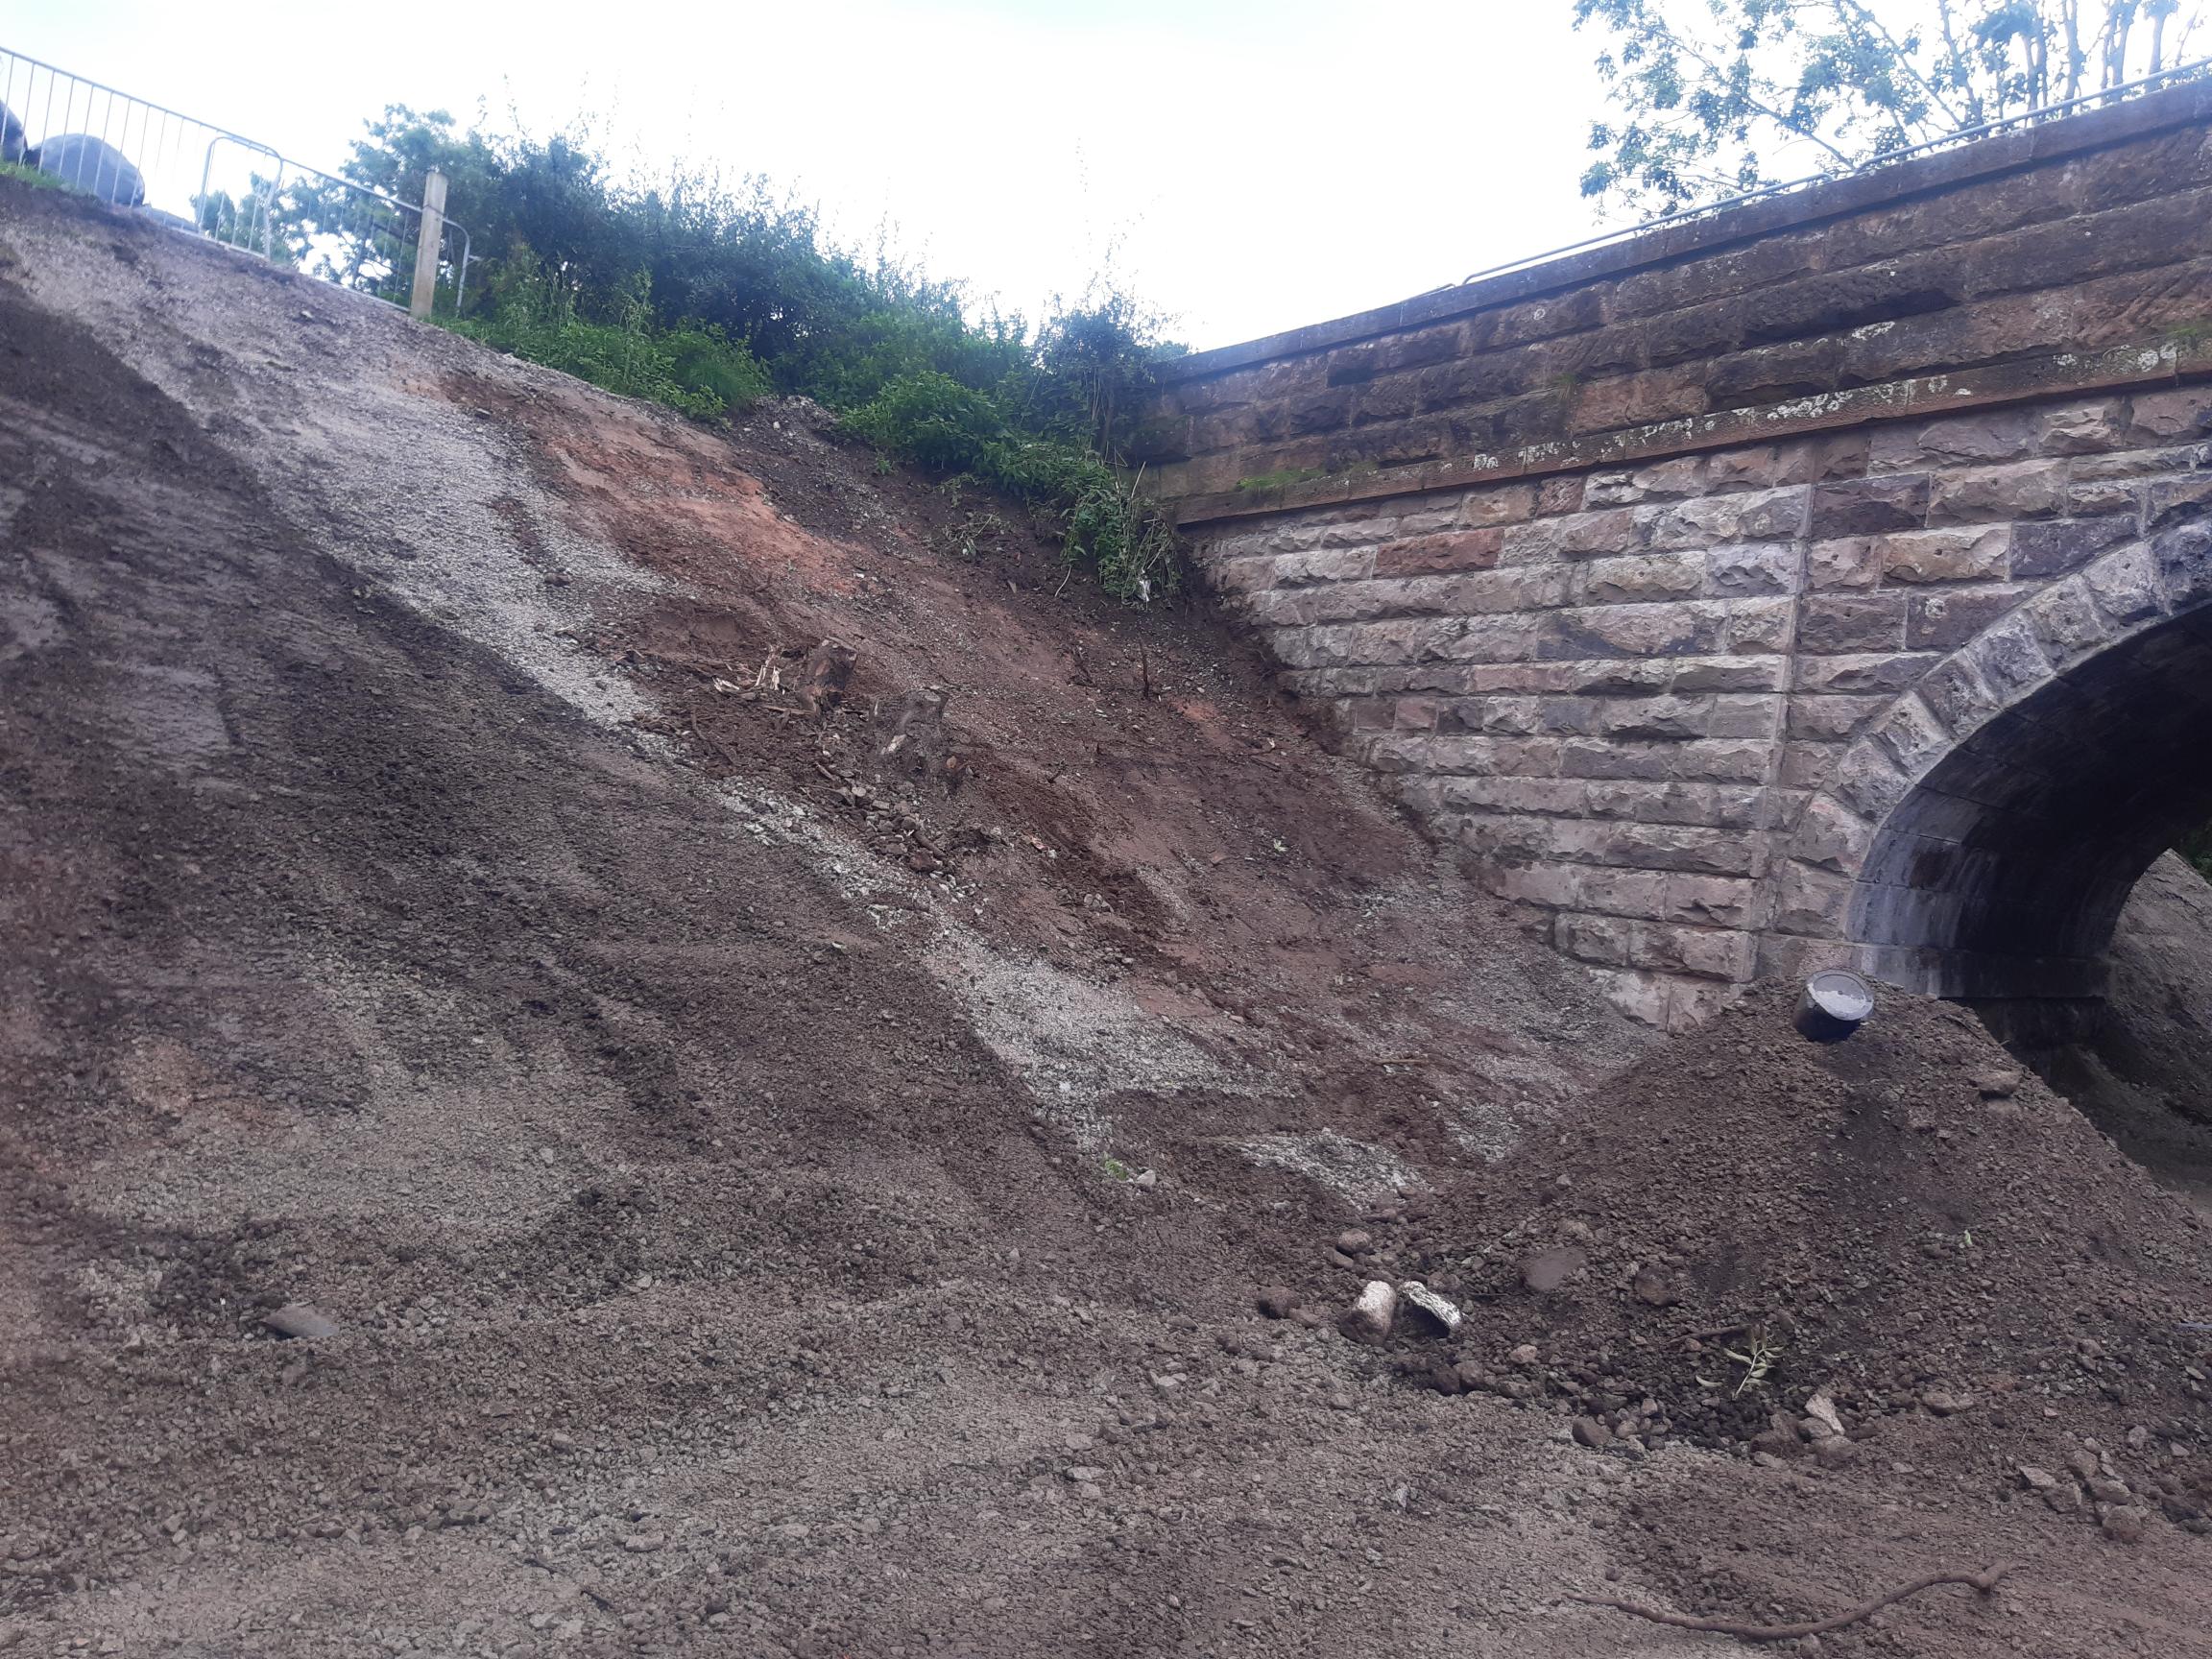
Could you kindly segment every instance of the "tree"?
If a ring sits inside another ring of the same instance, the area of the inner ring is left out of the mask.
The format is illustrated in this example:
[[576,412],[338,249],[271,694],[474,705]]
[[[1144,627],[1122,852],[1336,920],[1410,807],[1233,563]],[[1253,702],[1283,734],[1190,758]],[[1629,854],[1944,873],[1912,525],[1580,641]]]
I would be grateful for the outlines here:
[[350,180],[404,202],[421,202],[426,172],[435,165],[448,179],[447,216],[467,226],[486,243],[477,253],[495,252],[507,243],[510,230],[500,188],[501,160],[478,131],[458,133],[453,116],[442,109],[421,114],[403,105],[390,105],[379,118],[366,122],[368,137],[355,140],[342,173]]
[[1574,0],[1575,27],[1602,29],[1612,38],[1596,61],[1615,113],[1591,125],[1590,145],[1597,156],[1582,178],[1582,193],[1621,207],[1666,215],[1810,172],[1838,172],[1985,123],[2091,94],[2182,63],[2202,13],[2202,0]]

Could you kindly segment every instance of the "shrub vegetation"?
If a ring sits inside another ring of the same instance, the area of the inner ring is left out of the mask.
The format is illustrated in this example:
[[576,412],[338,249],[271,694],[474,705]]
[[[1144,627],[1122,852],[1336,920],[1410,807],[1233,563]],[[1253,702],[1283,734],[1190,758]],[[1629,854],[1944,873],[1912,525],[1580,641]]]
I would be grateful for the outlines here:
[[430,165],[448,177],[447,211],[473,238],[465,308],[449,325],[472,338],[627,395],[654,398],[699,420],[720,420],[771,392],[814,397],[882,455],[950,479],[968,479],[1015,498],[1112,592],[1125,599],[1162,598],[1176,588],[1182,564],[1170,525],[1122,471],[1159,361],[1183,349],[1162,341],[1159,320],[1123,294],[1103,287],[1076,304],[1057,302],[1041,324],[970,307],[965,290],[878,254],[871,261],[828,240],[814,213],[750,177],[731,188],[715,176],[677,172],[664,184],[638,188],[617,180],[589,140],[576,136],[504,139],[459,129],[447,114],[391,107],[355,144],[345,172],[356,181],[415,201]]

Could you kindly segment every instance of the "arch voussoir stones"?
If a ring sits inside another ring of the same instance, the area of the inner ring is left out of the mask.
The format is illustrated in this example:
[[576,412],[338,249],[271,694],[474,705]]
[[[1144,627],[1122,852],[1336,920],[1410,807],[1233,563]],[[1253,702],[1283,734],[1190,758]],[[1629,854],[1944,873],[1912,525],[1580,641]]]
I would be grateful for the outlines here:
[[[2172,706],[2176,675],[2198,664],[2195,653],[2130,648],[2212,605],[2212,529],[2191,516],[2111,550],[2045,588],[1933,666],[1842,757],[1832,780],[1814,795],[1787,850],[1792,873],[1777,881],[1772,931],[1797,940],[1797,959],[1846,965],[1929,994],[1964,997],[2089,998],[2097,994],[2104,935],[2083,926],[2083,907],[2060,903],[2036,918],[2025,912],[2031,893],[2050,904],[2068,887],[2124,892],[2161,844],[2146,827],[2195,808],[2120,817],[2109,811],[2118,733],[2140,727],[2153,705]],[[2180,801],[2212,794],[2187,779],[2171,791]],[[2022,913],[1992,920],[1989,910],[2009,906]]]

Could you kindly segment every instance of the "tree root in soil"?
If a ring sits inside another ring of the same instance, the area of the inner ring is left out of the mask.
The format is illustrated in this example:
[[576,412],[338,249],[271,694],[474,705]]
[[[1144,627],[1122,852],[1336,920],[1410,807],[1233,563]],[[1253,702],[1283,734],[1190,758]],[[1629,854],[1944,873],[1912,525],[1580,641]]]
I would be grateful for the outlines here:
[[1612,1598],[1571,1594],[1569,1599],[1596,1606],[1613,1608],[1651,1622],[1694,1631],[1728,1635],[1750,1643],[1768,1643],[1823,1635],[1865,1619],[1891,1604],[1925,1590],[1946,1584],[1965,1584],[1986,1596],[2018,1563],[2001,1562],[1978,1574],[1949,1571],[1924,1575],[1887,1592],[1847,1612],[1825,1619],[1793,1624],[1757,1624],[1676,1614]]

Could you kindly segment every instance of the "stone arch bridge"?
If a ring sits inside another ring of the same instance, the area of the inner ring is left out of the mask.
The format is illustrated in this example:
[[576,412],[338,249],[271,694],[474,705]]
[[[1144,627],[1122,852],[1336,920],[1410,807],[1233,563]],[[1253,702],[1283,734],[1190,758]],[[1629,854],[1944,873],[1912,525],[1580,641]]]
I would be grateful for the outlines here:
[[1145,461],[1177,510],[1208,577],[1264,635],[1290,690],[1326,708],[1350,747],[1568,953],[1608,974],[1623,1005],[1655,1023],[1688,1024],[1751,976],[1844,964],[1911,990],[2065,1011],[2100,995],[2100,957],[2131,883],[2182,829],[2212,819],[2212,86],[2198,83],[1658,228],[1582,253],[1172,365]]

